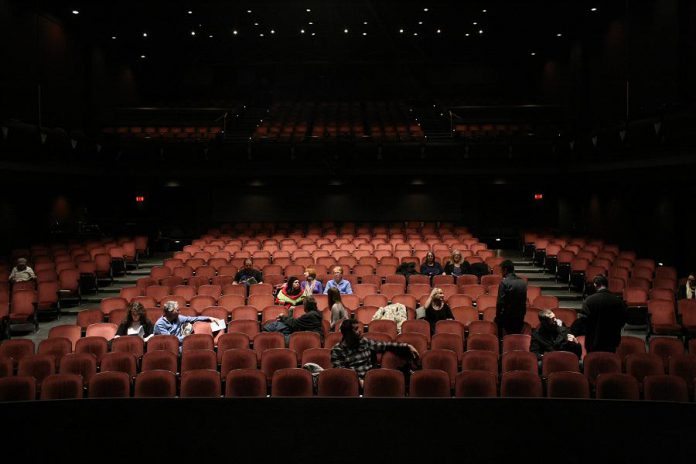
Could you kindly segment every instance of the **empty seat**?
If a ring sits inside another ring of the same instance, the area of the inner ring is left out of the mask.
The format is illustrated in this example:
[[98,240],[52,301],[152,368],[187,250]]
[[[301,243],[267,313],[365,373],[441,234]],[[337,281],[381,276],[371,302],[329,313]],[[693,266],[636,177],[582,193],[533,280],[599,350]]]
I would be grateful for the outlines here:
[[649,344],[649,352],[662,358],[664,366],[668,366],[670,357],[684,354],[685,351],[683,342],[679,339],[671,338],[655,337],[650,339]]
[[30,376],[15,376],[11,377],[4,377],[0,378],[0,402],[19,401],[28,401],[36,399],[36,381],[34,377]]
[[151,352],[163,350],[168,351],[178,356],[179,352],[179,341],[177,337],[173,335],[154,335],[147,343],[147,352]]
[[178,358],[176,354],[166,350],[153,350],[144,354],[141,365],[141,371],[144,372],[152,370],[167,370],[174,373],[178,372]]
[[80,399],[83,397],[83,380],[80,375],[72,374],[53,374],[46,377],[43,381],[41,387],[41,400]]
[[364,397],[401,397],[405,396],[405,384],[404,375],[401,371],[390,369],[372,369],[366,373],[364,381]]
[[497,375],[493,373],[481,370],[466,370],[457,374],[455,381],[455,397],[497,397]]
[[137,372],[137,362],[136,358],[132,353],[126,352],[108,352],[110,353],[105,353],[101,360],[100,366],[101,372],[117,371],[126,373],[133,378]]
[[3,341],[0,345],[0,357],[11,358],[13,361],[14,367],[16,368],[20,360],[35,353],[35,346],[33,341],[29,339],[13,339]]
[[318,380],[318,396],[343,397],[357,397],[359,393],[359,383],[356,371],[344,368],[330,368],[320,372]]
[[567,398],[588,399],[590,396],[589,383],[586,377],[582,374],[578,372],[559,371],[548,374],[547,387],[547,397],[552,398]]
[[627,374],[617,373],[605,373],[597,376],[596,381],[596,399],[612,399],[635,400],[639,400],[639,384],[635,377]]
[[200,397],[211,398],[219,398],[221,395],[221,389],[220,374],[214,369],[195,369],[197,370],[182,371],[181,378],[180,396],[183,398]]
[[182,351],[181,362],[181,373],[191,370],[202,369],[208,369],[217,370],[217,357],[215,353],[212,349],[192,349],[194,350]]
[[626,374],[633,375],[640,384],[646,375],[657,375],[664,374],[665,370],[662,359],[660,356],[650,353],[643,353],[641,354],[631,354],[626,357]]
[[53,357],[49,355],[36,354],[24,357],[19,361],[17,371],[17,376],[31,376],[35,378],[37,383],[37,390],[41,390],[42,383],[45,378],[55,373],[55,361]]
[[281,347],[269,348],[264,350],[261,355],[260,363],[260,367],[268,380],[271,380],[275,371],[280,369],[297,367],[298,362],[296,353],[292,350]]
[[64,356],[61,360],[58,373],[67,373],[80,375],[82,377],[84,384],[88,384],[89,380],[97,373],[97,359],[93,354],[87,353],[71,353]]
[[53,337],[41,341],[39,345],[37,354],[49,355],[53,357],[56,367],[59,366],[59,363],[63,356],[72,352],[72,344],[70,340],[64,337]]
[[644,400],[663,401],[688,402],[689,398],[689,393],[686,381],[679,376],[669,375],[647,375],[643,381]]
[[467,340],[467,351],[474,350],[479,350],[490,351],[498,354],[499,350],[499,344],[497,336],[491,334],[487,334],[474,334],[469,336]]
[[535,397],[537,398],[542,396],[542,387],[541,380],[536,373],[525,371],[510,371],[502,374],[501,381],[501,397],[525,397],[530,398]]
[[503,354],[501,361],[501,371],[503,374],[509,371],[526,371],[538,375],[538,363],[536,355],[533,353],[525,351],[511,351]]
[[254,369],[236,369],[228,372],[225,381],[225,397],[265,397],[267,390],[267,380],[265,374],[261,371]]
[[594,386],[597,378],[601,374],[613,374],[622,372],[622,362],[617,354],[608,352],[593,352],[587,354],[583,360],[584,374],[588,380],[591,386]]
[[449,375],[445,371],[438,369],[423,369],[412,374],[410,380],[409,397],[451,397],[451,386],[453,383],[450,379]]
[[275,371],[272,378],[271,387],[271,397],[311,397],[313,394],[313,382],[311,373],[308,370],[299,368],[283,368]]
[[134,397],[138,398],[151,397],[172,398],[176,396],[176,377],[173,372],[166,370],[152,370],[139,373],[135,380],[135,386]]
[[432,349],[424,353],[421,357],[422,365],[423,369],[440,369],[447,373],[452,387],[454,387],[455,378],[458,370],[458,362],[457,353],[448,349]]
[[542,359],[542,376],[545,378],[549,377],[552,373],[561,371],[580,372],[579,365],[579,360],[576,354],[564,351],[557,351],[545,353]]
[[90,398],[125,398],[130,397],[131,389],[131,378],[126,372],[111,371],[109,372],[101,372],[95,375],[90,379],[88,389]]
[[503,337],[503,345],[502,349],[503,353],[510,351],[529,351],[530,347],[531,339],[531,335],[521,334],[508,334]]

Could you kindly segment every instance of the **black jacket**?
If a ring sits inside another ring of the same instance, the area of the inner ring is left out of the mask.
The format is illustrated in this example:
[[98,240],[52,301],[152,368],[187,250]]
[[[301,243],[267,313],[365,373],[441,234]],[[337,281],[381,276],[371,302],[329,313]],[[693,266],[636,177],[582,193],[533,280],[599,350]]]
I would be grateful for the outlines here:
[[322,334],[322,321],[323,317],[321,313],[317,311],[310,311],[295,319],[295,318],[284,316],[280,319],[286,326],[290,328],[291,332],[304,331],[313,331]]
[[[141,322],[143,329],[144,333],[144,337],[146,337],[153,334],[154,324],[150,321],[146,319],[145,321]],[[121,336],[126,336],[129,325],[126,319],[118,326],[117,330],[116,335]]]
[[520,278],[513,273],[510,273],[500,282],[496,307],[496,322],[500,328],[505,329],[506,333],[520,333],[522,330],[526,311],[527,297],[527,285],[526,281]]
[[540,327],[532,331],[531,338],[530,351],[536,354],[540,360],[546,352],[561,351],[568,351],[573,352],[580,357],[582,350],[580,345],[576,343],[568,341],[569,329],[564,325],[552,327],[548,327],[541,325]]
[[[471,267],[470,263],[466,261],[462,261],[460,264],[461,272],[462,276],[464,274],[471,274]],[[450,261],[445,265],[444,269],[444,273],[447,275],[452,275],[454,268],[454,264]]]
[[[585,347],[587,352],[602,351],[615,352],[621,340],[621,331],[626,321],[627,308],[622,298],[611,293],[606,289],[601,289],[594,294],[586,298],[578,315],[585,322],[578,325],[585,334]],[[583,333],[576,333],[576,335],[583,335]]]

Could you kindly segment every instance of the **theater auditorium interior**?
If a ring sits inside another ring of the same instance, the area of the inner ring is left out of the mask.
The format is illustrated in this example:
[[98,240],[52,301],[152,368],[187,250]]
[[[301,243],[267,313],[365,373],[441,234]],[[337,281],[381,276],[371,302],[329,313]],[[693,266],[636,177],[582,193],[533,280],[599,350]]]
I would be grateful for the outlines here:
[[[605,458],[625,462],[680,461],[695,457],[696,299],[686,279],[696,271],[696,114],[696,3],[689,0],[412,0],[100,1],[0,0],[0,341],[0,417],[6,430],[3,448],[26,459],[71,456],[83,460],[113,457],[269,459],[314,462],[382,461],[386,459],[452,459],[489,462],[530,457],[578,462]],[[331,328],[328,296],[315,295],[324,320],[323,333],[295,332],[287,339],[262,327],[288,311],[274,297],[289,276],[304,280],[307,267],[326,285],[337,265],[353,289],[342,302],[366,339],[413,344],[421,356],[406,367],[394,353],[376,354],[362,385],[353,369],[332,368],[331,350],[342,334]],[[547,309],[572,328],[598,274],[607,277],[609,291],[624,300],[628,314],[617,352],[552,353],[539,360],[529,348],[540,310]],[[197,322],[182,344],[172,335],[115,337],[133,302],[142,303],[148,320],[158,321],[168,300],[178,302],[181,315],[223,318],[227,327],[214,333],[209,322]],[[500,334],[495,319],[504,260],[510,260],[528,288],[523,333]],[[441,288],[454,317],[431,328],[418,314],[434,287]],[[457,251],[469,273],[428,276],[418,272],[430,251],[443,268]],[[264,280],[250,286],[232,283],[248,257]],[[379,308],[399,302],[406,309],[407,321],[372,320]],[[17,281],[13,269],[23,257],[36,276]],[[326,368],[317,377],[301,367],[309,361]]]

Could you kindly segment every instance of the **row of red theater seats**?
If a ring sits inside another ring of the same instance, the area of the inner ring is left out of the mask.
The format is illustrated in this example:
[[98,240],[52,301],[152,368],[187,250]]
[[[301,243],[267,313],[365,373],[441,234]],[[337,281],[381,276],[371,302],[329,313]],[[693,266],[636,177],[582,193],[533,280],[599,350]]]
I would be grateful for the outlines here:
[[527,124],[501,124],[485,123],[477,124],[455,124],[454,128],[452,131],[455,135],[469,137],[490,137],[507,135],[526,134],[532,130],[531,126]]
[[[45,378],[38,396],[35,378],[28,376],[0,378],[0,401],[57,400],[91,398],[215,398],[226,397],[346,397],[401,398],[452,398],[544,398],[544,384],[539,377],[524,371],[511,371],[501,375],[500,388],[495,375],[482,371],[465,371],[457,374],[453,390],[446,372],[436,369],[417,371],[411,375],[407,392],[403,373],[390,369],[373,369],[367,373],[362,391],[353,371],[331,368],[320,373],[315,391],[311,374],[305,369],[285,368],[274,371],[270,383],[263,371],[240,369],[230,371],[222,382],[219,372],[208,370],[194,370],[182,374],[178,389],[176,375],[170,371],[158,370],[139,373],[133,381],[127,373],[115,371],[103,372],[93,375],[85,389],[83,376],[72,374],[53,374]],[[640,400],[653,401],[689,402],[689,391],[685,381],[678,376],[664,375],[647,375],[642,383],[627,374],[601,374],[598,378],[595,394],[591,396],[588,382],[582,374],[571,372],[558,372],[550,375],[546,383],[546,398],[556,398],[614,400]]]
[[163,139],[192,140],[201,139],[213,139],[222,133],[222,127],[218,126],[161,126],[157,127],[153,126],[121,126],[117,127],[109,127],[102,129],[102,133],[108,135],[114,135],[125,138],[140,138]]
[[[591,390],[596,390],[600,399],[605,376],[612,376],[615,383],[608,388],[623,399],[638,399],[643,383],[645,399],[659,399],[677,401],[688,401],[689,391],[693,390],[693,380],[696,367],[696,356],[681,354],[669,358],[669,374],[665,376],[665,367],[659,355],[644,353],[627,354],[625,361],[625,375],[621,370],[621,361],[615,353],[590,353],[584,359],[584,375],[580,373],[578,359],[572,353],[556,352],[546,356],[542,366],[542,376],[550,381],[561,371],[574,394],[567,397],[588,398]],[[479,377],[485,377],[488,394],[471,396],[496,396],[498,376],[501,372],[501,396],[542,397],[542,385],[535,354],[524,351],[510,351],[503,354],[500,365],[496,354],[484,351],[469,351],[463,354],[460,373],[455,352],[445,349],[433,349],[422,353],[422,369],[412,373],[412,379],[417,379],[427,372],[439,372],[429,375],[422,386],[414,388],[411,383],[411,396],[451,397],[451,389],[457,389],[459,380],[469,372],[480,372]],[[212,350],[190,350],[182,352],[181,367],[182,382],[192,372],[208,371],[207,377],[219,381],[221,376],[229,380],[230,372],[250,371],[260,372],[264,379],[275,379],[276,372],[286,369],[296,370],[297,362],[315,362],[326,367],[330,373],[330,349],[307,348],[301,357],[293,350],[282,348],[270,349],[262,352],[258,371],[258,353],[240,347],[224,351],[219,373],[216,355]],[[37,354],[24,357],[17,364],[18,378],[30,377],[38,380],[39,387],[53,375],[55,359],[50,355]],[[60,363],[60,372],[75,375],[87,385],[97,376],[97,359],[90,353],[80,354],[65,354]],[[137,357],[130,352],[109,352],[101,357],[101,373],[119,371],[129,379],[137,376]],[[143,368],[141,372],[168,372],[176,380],[177,356],[169,351],[150,351],[142,357]],[[670,390],[670,396],[653,398],[650,383],[653,377],[659,380],[660,388]],[[403,362],[386,354],[382,360],[382,366],[395,373],[402,374],[393,368]],[[12,359],[5,358],[0,365],[5,370],[12,369]],[[355,372],[348,370],[344,376],[350,371],[350,384],[358,382]],[[358,387],[348,389],[351,393],[337,396],[357,396]],[[510,395],[504,394],[511,387],[517,393]],[[321,395],[321,376],[330,374],[321,373],[318,389]],[[516,379],[508,386],[506,377]],[[214,389],[209,396],[221,396]],[[306,370],[304,374],[311,384],[311,377]],[[311,396],[311,390],[303,390],[308,393],[299,396]],[[343,385],[340,390],[345,391],[348,385]],[[400,393],[386,396],[404,396]],[[429,392],[420,396],[419,392]]]

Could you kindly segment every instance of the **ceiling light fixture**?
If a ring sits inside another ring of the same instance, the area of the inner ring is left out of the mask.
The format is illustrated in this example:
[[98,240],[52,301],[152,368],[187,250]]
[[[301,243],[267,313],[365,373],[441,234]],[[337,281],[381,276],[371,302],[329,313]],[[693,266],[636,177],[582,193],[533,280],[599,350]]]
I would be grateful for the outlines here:
[[403,33],[402,34],[404,33],[404,29],[399,29],[399,33]]
[[233,30],[233,35],[238,35],[238,31],[237,30]]
[[415,36],[418,36],[418,33],[416,32],[415,31],[413,35]]
[[195,31],[191,31],[191,36],[195,36],[196,34],[196,32]]
[[117,38],[117,36],[112,36],[111,38],[112,40],[116,40]]
[[368,34],[365,32],[363,32],[362,35],[365,36]]
[[428,12],[430,10],[428,8],[424,8],[423,10],[424,12]]
[[589,10],[592,12],[596,12],[597,10],[597,8],[595,7],[593,7]]
[[72,10],[72,14],[75,15],[79,15],[80,11],[79,13],[79,10]]
[[531,56],[535,56],[536,54],[536,52],[531,52],[530,54]]
[[346,34],[350,33],[349,32],[349,31],[346,27],[343,32]]
[[262,33],[259,34],[260,37],[264,37],[265,35]]
[[311,9],[307,8],[306,11],[306,12],[310,13],[308,12],[311,12]]
[[439,29],[437,29],[436,33],[439,34],[441,33],[441,30]]
[[302,28],[300,31],[301,34],[304,34],[305,32],[304,28],[303,30]]
[[313,36],[317,35],[313,32],[310,34]]
[[191,15],[193,14],[193,11],[192,10],[188,10],[188,14]]
[[144,33],[141,35],[145,38],[149,37],[148,36],[148,33]]
[[142,59],[146,59],[146,55],[141,55],[140,58]]
[[478,32],[479,34],[483,34],[484,32],[481,28]]
[[270,32],[271,34],[275,34],[275,30],[271,29],[273,30],[270,30]]
[[558,33],[557,36],[558,37],[562,37],[562,33]]
[[249,14],[253,13],[252,12],[252,10],[248,9],[247,12]]
[[482,13],[487,13],[487,11],[488,10],[484,9],[483,8]]

